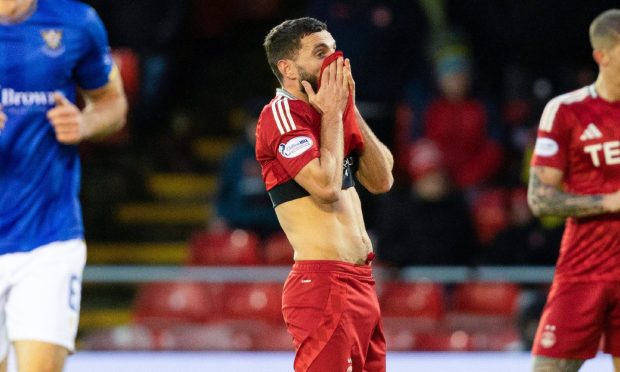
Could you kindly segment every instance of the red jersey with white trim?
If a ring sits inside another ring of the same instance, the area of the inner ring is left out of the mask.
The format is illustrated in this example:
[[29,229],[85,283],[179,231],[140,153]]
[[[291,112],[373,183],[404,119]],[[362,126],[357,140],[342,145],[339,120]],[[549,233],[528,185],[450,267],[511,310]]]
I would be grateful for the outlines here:
[[[320,144],[321,114],[314,109],[310,104],[296,98],[283,89],[277,89],[275,98],[263,108],[258,121],[256,132],[256,157],[262,168],[262,175],[267,191],[294,178],[297,174],[308,162],[320,156]],[[345,123],[344,128],[344,150],[345,158],[363,146],[363,140],[360,133]]]
[[[620,189],[620,102],[610,103],[599,97],[593,85],[554,98],[548,103],[542,116],[531,166],[545,166],[560,169],[564,174],[564,190],[570,193],[585,195],[611,193]],[[583,218],[568,217],[556,270],[556,279],[571,281],[620,281],[620,214],[608,214]]]

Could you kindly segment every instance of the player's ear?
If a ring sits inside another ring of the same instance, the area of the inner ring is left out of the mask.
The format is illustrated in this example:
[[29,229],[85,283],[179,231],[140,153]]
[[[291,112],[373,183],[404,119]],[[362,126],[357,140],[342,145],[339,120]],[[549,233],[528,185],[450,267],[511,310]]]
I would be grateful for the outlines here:
[[608,57],[606,52],[602,49],[594,49],[592,53],[593,57],[593,58],[598,65],[604,65],[608,63]]
[[290,80],[295,80],[297,77],[297,72],[292,61],[288,59],[282,59],[277,62],[278,71],[279,70],[283,77]]

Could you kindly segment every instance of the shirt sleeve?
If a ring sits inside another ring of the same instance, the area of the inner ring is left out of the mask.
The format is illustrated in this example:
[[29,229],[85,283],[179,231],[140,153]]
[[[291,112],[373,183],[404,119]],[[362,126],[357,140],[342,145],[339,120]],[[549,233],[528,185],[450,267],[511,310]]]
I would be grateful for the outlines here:
[[568,157],[570,146],[570,127],[569,122],[570,118],[570,114],[565,108],[552,100],[545,108],[540,123],[531,163],[532,166],[543,166],[552,167],[565,172],[568,164]]
[[314,127],[320,128],[320,123],[312,123],[312,117],[304,107],[305,103],[301,101],[294,101],[284,98],[273,102],[270,110],[268,109],[265,115],[267,122],[272,128],[273,137],[269,144],[278,161],[290,177],[294,178],[304,166],[314,159],[320,157],[318,137],[313,130]]
[[103,23],[94,9],[89,8],[86,17],[84,25],[84,30],[85,45],[84,52],[77,64],[75,71],[76,80],[79,87],[83,89],[90,90],[100,88],[109,83],[109,77],[113,67],[113,61],[110,52],[107,33]]

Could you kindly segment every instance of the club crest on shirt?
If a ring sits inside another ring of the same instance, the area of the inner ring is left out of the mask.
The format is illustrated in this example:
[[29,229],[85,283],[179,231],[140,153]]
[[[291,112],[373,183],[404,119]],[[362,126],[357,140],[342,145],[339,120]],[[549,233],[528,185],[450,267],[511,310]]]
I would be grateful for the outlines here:
[[63,31],[59,29],[45,29],[41,31],[41,35],[45,43],[42,49],[45,54],[52,57],[56,57],[62,54],[65,50],[64,46],[62,43]]

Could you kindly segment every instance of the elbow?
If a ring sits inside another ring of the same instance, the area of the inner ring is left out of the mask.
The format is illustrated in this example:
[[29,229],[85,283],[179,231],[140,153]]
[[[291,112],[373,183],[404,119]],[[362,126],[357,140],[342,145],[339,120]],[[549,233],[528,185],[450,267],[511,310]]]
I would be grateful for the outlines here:
[[314,195],[321,203],[328,204],[334,203],[338,201],[340,197],[340,190],[338,190],[334,187],[328,187],[321,190]]
[[340,198],[340,192],[339,188],[334,185],[328,185],[318,188],[317,188],[310,193],[313,197],[323,204],[329,204],[337,202]]
[[379,179],[372,183],[368,182],[364,185],[369,192],[376,195],[377,194],[388,193],[386,192],[390,191],[394,183],[394,179],[391,173],[390,173],[380,179]]
[[533,196],[528,194],[527,199],[528,205],[530,209],[530,210],[535,217],[540,217],[544,215],[539,203],[537,203],[537,202]]
[[394,179],[392,174],[390,172],[388,175],[383,181],[380,185],[377,193],[386,193],[390,191],[394,183]]
[[126,125],[129,108],[128,102],[126,96],[123,94],[119,99],[119,118],[114,129],[116,131],[120,130]]

